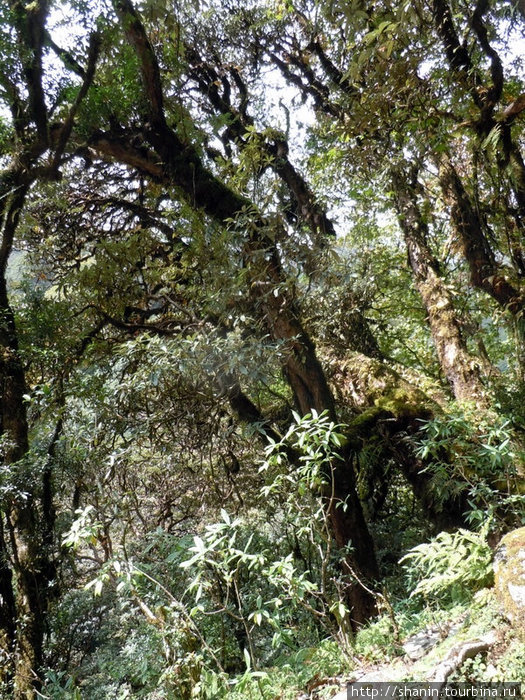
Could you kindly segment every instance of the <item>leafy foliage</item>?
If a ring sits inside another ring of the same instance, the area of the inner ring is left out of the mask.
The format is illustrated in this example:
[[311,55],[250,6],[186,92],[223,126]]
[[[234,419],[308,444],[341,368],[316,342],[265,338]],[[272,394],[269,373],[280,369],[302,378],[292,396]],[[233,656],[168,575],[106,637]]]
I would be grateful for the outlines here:
[[486,541],[489,526],[485,526],[478,534],[461,529],[453,533],[442,532],[429,542],[418,545],[410,550],[401,560],[410,579],[416,583],[410,595],[420,595],[427,599],[451,598],[456,599],[488,585],[492,580],[492,552]]
[[[525,457],[521,440],[516,440],[511,420],[508,416],[483,415],[479,416],[467,407],[458,407],[448,415],[436,417],[422,425],[424,437],[419,442],[418,454],[428,462],[427,469],[432,475],[435,485],[436,495],[443,497],[448,493],[460,493],[468,483],[469,504],[471,509],[467,517],[472,524],[479,525],[487,516],[492,517],[516,517],[517,524],[525,522],[524,501],[520,493],[520,476]],[[517,490],[517,495],[511,495]]]
[[[490,582],[490,541],[525,520],[523,391],[525,344],[523,304],[525,201],[523,61],[514,46],[525,16],[517,3],[340,2],[174,3],[152,0],[38,0],[24,4],[13,0],[0,6],[0,677],[3,696],[19,700],[37,694],[57,698],[290,697],[352,665],[353,654],[371,662],[398,655],[403,637],[444,614],[451,601],[465,607],[474,590]],[[463,677],[490,676],[490,668],[472,660]],[[397,562],[404,555],[411,599]]]

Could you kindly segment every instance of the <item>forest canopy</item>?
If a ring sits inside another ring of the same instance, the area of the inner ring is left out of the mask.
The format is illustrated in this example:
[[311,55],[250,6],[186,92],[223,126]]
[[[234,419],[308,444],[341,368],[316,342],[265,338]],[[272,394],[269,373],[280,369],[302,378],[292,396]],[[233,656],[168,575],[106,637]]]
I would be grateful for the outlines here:
[[[492,543],[525,519],[525,319],[524,7],[522,2],[278,0],[169,3],[162,0],[5,0],[0,15],[0,696],[19,699],[37,697],[225,697],[233,677],[252,681],[286,649],[299,649],[330,637],[343,649],[401,593],[399,558],[441,532],[473,537]],[[479,563],[477,584],[486,580],[485,549]],[[464,570],[457,579],[475,585]]]

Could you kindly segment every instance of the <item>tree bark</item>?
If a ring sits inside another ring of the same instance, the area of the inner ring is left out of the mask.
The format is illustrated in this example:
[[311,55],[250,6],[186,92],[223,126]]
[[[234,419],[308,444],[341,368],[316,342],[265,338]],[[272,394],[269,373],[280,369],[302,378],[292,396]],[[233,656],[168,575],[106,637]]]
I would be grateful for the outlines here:
[[1,201],[3,205],[0,215],[1,242],[0,247],[0,389],[1,398],[0,430],[3,441],[2,450],[2,462],[11,467],[11,483],[14,491],[5,504],[10,545],[9,552],[3,536],[0,566],[0,584],[4,590],[1,621],[5,640],[11,643],[14,631],[13,661],[14,699],[34,698],[35,689],[39,687],[38,673],[42,662],[42,650],[49,581],[46,576],[48,552],[42,542],[35,494],[39,486],[22,462],[29,452],[29,438],[25,396],[27,392],[24,370],[20,356],[14,315],[9,302],[6,278],[6,269],[21,211],[30,183],[28,171],[24,169],[19,171],[5,171],[1,180]]
[[486,292],[502,306],[515,316],[519,317],[523,315],[523,298],[519,291],[513,285],[502,273],[496,262],[493,252],[485,235],[483,222],[474,207],[455,169],[449,156],[443,156],[440,163],[439,178],[445,200],[450,208],[452,224],[456,233],[463,254],[469,266],[471,282],[473,286]]
[[16,628],[14,651],[14,678],[15,698],[32,697],[34,676],[41,662],[42,638],[40,627],[42,623],[42,614],[37,579],[34,575],[34,567],[40,556],[36,546],[32,491],[25,479],[15,477],[17,466],[27,453],[29,446],[25,398],[26,388],[24,372],[20,359],[14,316],[9,303],[6,280],[6,268],[21,209],[29,186],[21,174],[16,178],[13,173],[4,174],[4,206],[0,216],[2,235],[0,251],[0,372],[1,412],[1,430],[3,441],[2,461],[13,468],[14,494],[6,505],[12,550],[11,555],[16,594],[13,589],[13,578],[10,571],[5,570],[8,565],[7,550],[3,551],[3,570],[2,583],[7,597],[2,618],[4,635],[9,640]]
[[8,548],[5,533],[3,513],[0,513],[0,683],[7,683],[12,680],[13,672],[13,664],[16,635],[16,611],[12,572],[10,564]]
[[406,174],[396,171],[392,175],[395,202],[399,223],[404,235],[408,253],[408,259],[414,275],[415,284],[426,309],[428,321],[439,362],[457,400],[484,400],[484,391],[480,371],[479,360],[470,354],[463,336],[461,327],[456,315],[450,293],[447,289],[441,276],[439,264],[433,255],[428,244],[428,227],[419,208],[418,197],[420,187],[417,181],[417,172],[413,171]]
[[15,0],[9,0],[10,18],[13,22],[14,50],[13,66],[20,64],[22,80],[19,88],[5,79],[17,141],[13,146],[11,163],[0,172],[0,417],[1,457],[10,480],[10,491],[1,504],[3,512],[0,531],[0,642],[8,652],[6,672],[12,679],[15,700],[33,698],[40,685],[39,673],[42,662],[45,619],[54,569],[50,553],[53,536],[53,494],[51,461],[46,467],[41,480],[31,469],[26,397],[27,392],[25,372],[19,351],[17,330],[7,288],[6,272],[22,208],[31,185],[38,177],[55,175],[71,130],[74,116],[92,81],[97,53],[96,41],[92,43],[83,83],[66,120],[60,141],[52,144],[56,149],[52,165],[47,167],[38,161],[50,145],[49,116],[45,91],[43,50],[46,34],[47,0],[37,0],[28,4]]
[[384,492],[384,480],[389,478],[383,467],[392,461],[405,477],[428,520],[438,531],[455,526],[466,526],[464,515],[467,509],[468,482],[463,493],[436,497],[432,474],[427,465],[415,452],[415,445],[422,422],[440,414],[442,409],[436,401],[383,362],[356,352],[343,360],[335,360],[333,364],[333,377],[339,389],[341,401],[353,408],[357,414],[348,424],[345,432],[348,442],[348,448],[358,453],[367,446],[368,440],[380,440],[381,455],[377,457],[379,466],[368,475],[360,475],[359,493],[368,492],[365,498],[379,491]]

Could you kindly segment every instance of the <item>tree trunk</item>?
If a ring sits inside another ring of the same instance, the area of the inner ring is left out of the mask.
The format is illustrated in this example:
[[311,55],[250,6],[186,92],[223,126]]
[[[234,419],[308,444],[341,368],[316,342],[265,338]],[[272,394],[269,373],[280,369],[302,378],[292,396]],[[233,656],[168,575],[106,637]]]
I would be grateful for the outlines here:
[[[9,640],[13,629],[16,625],[16,643],[14,649],[14,683],[16,700],[34,697],[34,689],[39,686],[37,674],[42,660],[43,627],[47,593],[47,582],[42,575],[42,565],[45,554],[40,540],[37,514],[33,496],[34,486],[31,475],[23,475],[24,467],[20,465],[28,450],[28,435],[24,396],[26,392],[24,374],[19,358],[13,321],[9,306],[0,304],[3,320],[0,335],[0,350],[2,357],[0,364],[0,377],[2,384],[2,433],[5,440],[3,459],[4,463],[13,467],[13,483],[15,494],[7,504],[10,538],[12,547],[11,558],[16,594],[9,588],[12,583],[11,573],[7,570],[7,559],[3,558],[2,584],[6,591],[6,603],[3,613],[4,633]],[[0,291],[0,302],[5,300],[5,283]],[[14,612],[16,616],[14,621],[8,616]],[[19,465],[21,476],[17,477],[16,472]],[[15,610],[11,607],[14,599]]]
[[[1,397],[0,425],[3,442],[2,462],[12,467],[11,477],[14,495],[10,497],[4,507],[7,513],[7,527],[9,531],[10,549],[9,553],[3,536],[0,566],[0,584],[4,592],[1,618],[3,637],[11,644],[14,630],[14,699],[34,698],[35,688],[39,687],[38,673],[42,660],[42,650],[48,582],[43,575],[46,553],[39,535],[38,514],[34,499],[35,487],[32,475],[26,472],[21,463],[28,453],[29,445],[25,396],[27,392],[24,371],[20,357],[14,316],[9,303],[6,280],[6,268],[21,210],[29,185],[24,174],[4,173],[2,188],[5,192],[3,199],[4,207],[0,215],[2,237],[0,251],[0,390]],[[9,569],[9,558],[13,574]]]
[[457,400],[484,400],[484,389],[481,380],[480,361],[469,353],[454,308],[451,296],[442,279],[439,266],[428,245],[428,227],[422,216],[418,203],[419,185],[417,181],[417,172],[413,171],[407,174],[397,171],[392,174],[392,178],[396,209],[400,226],[403,232],[407,247],[409,262],[413,272],[416,287],[425,306],[432,337],[441,368]]
[[385,479],[389,478],[384,468],[391,461],[404,475],[427,518],[437,530],[466,525],[464,514],[467,509],[468,481],[462,493],[438,496],[435,491],[432,474],[428,469],[428,464],[418,457],[415,451],[415,442],[422,423],[441,413],[441,407],[435,400],[404,378],[384,362],[357,353],[343,360],[335,360],[332,365],[333,379],[339,390],[340,400],[356,412],[356,417],[348,423],[345,433],[348,443],[348,448],[358,453],[366,446],[369,439],[376,440],[380,437],[381,455],[377,458],[379,466],[368,475],[360,473],[358,493],[367,492],[366,499],[379,489],[383,493]]
[[2,513],[0,513],[0,683],[8,683],[12,678],[13,664],[16,634],[16,611],[12,575]]
[[440,163],[439,177],[441,186],[446,202],[450,207],[452,225],[454,229],[463,254],[469,266],[471,283],[475,287],[484,291],[494,298],[500,305],[519,318],[523,315],[523,299],[520,293],[502,273],[496,262],[490,245],[484,233],[484,223],[475,209],[449,157],[443,156]]

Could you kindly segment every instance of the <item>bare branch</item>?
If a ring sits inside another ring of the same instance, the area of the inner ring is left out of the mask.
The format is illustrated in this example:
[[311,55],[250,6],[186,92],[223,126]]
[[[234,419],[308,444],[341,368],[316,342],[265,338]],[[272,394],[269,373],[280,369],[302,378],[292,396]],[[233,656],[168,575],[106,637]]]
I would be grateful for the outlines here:
[[133,47],[139,61],[143,85],[148,100],[150,116],[152,123],[164,126],[165,122],[163,96],[159,65],[153,48],[138,14],[130,0],[114,0],[114,7],[123,27],[126,36]]
[[86,72],[82,66],[78,62],[71,53],[56,44],[46,28],[44,31],[44,39],[45,45],[52,49],[57,56],[64,64],[68,68],[82,78],[85,77]]
[[28,5],[18,0],[12,0],[12,6],[14,11],[20,49],[20,57],[23,65],[29,97],[29,104],[31,116],[36,126],[38,137],[43,143],[47,144],[48,136],[47,130],[48,116],[43,86],[43,73],[42,56],[45,33],[45,26],[48,9],[47,0],[36,0]]
[[76,114],[93,81],[100,45],[100,36],[95,31],[90,38],[87,67],[84,73],[84,79],[76,98],[62,127],[60,130],[51,168],[52,173],[57,170],[65,148],[71,134]]
[[485,100],[487,106],[492,107],[500,98],[502,93],[504,81],[503,66],[498,54],[489,42],[487,29],[482,16],[487,12],[489,5],[489,0],[478,0],[475,10],[472,17],[472,26],[478,38],[480,44],[484,52],[491,61],[491,66],[492,86],[487,93]]

